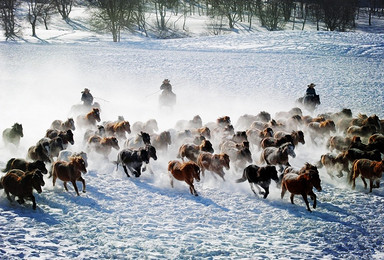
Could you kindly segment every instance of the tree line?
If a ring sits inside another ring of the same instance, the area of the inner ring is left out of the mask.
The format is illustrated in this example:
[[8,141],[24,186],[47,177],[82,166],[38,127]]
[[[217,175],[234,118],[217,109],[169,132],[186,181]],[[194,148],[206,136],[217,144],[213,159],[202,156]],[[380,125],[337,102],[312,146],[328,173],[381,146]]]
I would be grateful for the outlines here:
[[[52,15],[59,14],[65,21],[70,22],[70,14],[74,5],[86,5],[91,15],[90,25],[96,30],[111,33],[114,42],[120,41],[121,32],[127,31],[144,34],[147,38],[151,34],[158,38],[175,37],[187,32],[186,23],[187,19],[196,15],[209,17],[207,29],[210,34],[219,34],[226,30],[234,30],[237,25],[246,26],[248,30],[252,30],[257,23],[271,31],[286,29],[292,24],[291,28],[304,30],[307,23],[315,24],[317,30],[346,31],[353,29],[358,18],[361,10],[368,10],[369,24],[370,26],[374,15],[384,15],[384,0],[82,0],[78,3],[73,0],[0,0],[0,23],[7,40],[18,36],[20,28],[20,19],[27,19],[31,26],[32,36],[36,36],[36,25],[41,22],[48,31],[49,22]],[[22,3],[29,8],[26,17],[21,17],[20,12]],[[176,27],[176,23],[181,21],[182,26]]]

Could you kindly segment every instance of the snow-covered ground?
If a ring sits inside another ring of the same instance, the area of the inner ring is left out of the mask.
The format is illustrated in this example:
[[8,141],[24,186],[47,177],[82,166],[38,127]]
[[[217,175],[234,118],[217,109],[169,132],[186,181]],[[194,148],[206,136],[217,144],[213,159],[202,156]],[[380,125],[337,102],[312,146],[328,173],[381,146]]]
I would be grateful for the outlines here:
[[[43,137],[51,122],[56,119],[64,120],[71,115],[71,106],[80,103],[80,93],[86,86],[102,106],[101,121],[115,120],[121,115],[131,123],[155,118],[159,124],[159,132],[173,128],[178,120],[190,120],[195,115],[200,115],[205,124],[225,115],[230,116],[234,125],[241,115],[267,111],[273,116],[280,111],[287,111],[295,106],[294,101],[304,94],[307,84],[314,82],[323,102],[313,115],[325,112],[337,112],[344,108],[350,108],[355,116],[359,113],[384,117],[384,34],[282,31],[222,36],[164,40],[129,38],[118,44],[105,41],[92,41],[92,36],[81,39],[69,38],[42,44],[0,42],[0,125],[2,130],[17,122],[23,123],[24,136],[18,149],[0,144],[0,169],[12,157],[25,158],[27,149]],[[235,183],[242,173],[233,169],[226,172],[226,182],[215,178],[209,173],[195,186],[199,196],[191,196],[185,183],[177,182],[172,190],[167,173],[167,162],[176,157],[178,147],[172,145],[168,152],[158,152],[158,161],[151,161],[154,175],[144,172],[140,178],[128,178],[120,167],[117,171],[115,163],[117,151],[112,151],[108,161],[90,152],[88,173],[84,175],[88,191],[77,198],[71,184],[67,193],[60,180],[54,188],[49,178],[41,194],[35,194],[38,208],[34,211],[29,201],[23,205],[8,202],[4,193],[0,190],[0,258],[55,259],[131,258],[212,259],[246,258],[255,259],[384,259],[384,188],[375,189],[370,195],[363,187],[361,180],[357,180],[356,190],[352,191],[345,178],[330,179],[324,169],[320,169],[323,191],[318,193],[318,207],[309,213],[301,197],[295,196],[295,206],[290,203],[288,194],[281,200],[279,188],[272,184],[270,194],[266,200],[254,196],[247,183]],[[326,150],[323,145],[315,146],[308,139],[306,145],[296,147],[296,157],[289,162],[298,169],[306,162],[315,163]],[[177,96],[177,104],[173,110],[158,107],[159,86],[164,78],[169,78]],[[84,150],[82,128],[75,131],[75,145],[69,148],[75,151]],[[259,150],[253,150],[254,163],[258,164]]]

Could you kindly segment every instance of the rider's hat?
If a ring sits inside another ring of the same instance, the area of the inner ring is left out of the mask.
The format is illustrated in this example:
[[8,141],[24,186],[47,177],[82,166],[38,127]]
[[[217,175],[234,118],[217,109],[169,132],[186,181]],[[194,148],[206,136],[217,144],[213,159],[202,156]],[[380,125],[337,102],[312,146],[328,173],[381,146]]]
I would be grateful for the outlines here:
[[169,79],[164,79],[163,82],[163,84],[167,84],[171,82],[170,81]]
[[314,83],[312,83],[308,85],[308,87],[313,88],[316,86]]
[[83,93],[88,93],[89,91],[89,89],[87,88],[85,88],[84,91],[80,92]]

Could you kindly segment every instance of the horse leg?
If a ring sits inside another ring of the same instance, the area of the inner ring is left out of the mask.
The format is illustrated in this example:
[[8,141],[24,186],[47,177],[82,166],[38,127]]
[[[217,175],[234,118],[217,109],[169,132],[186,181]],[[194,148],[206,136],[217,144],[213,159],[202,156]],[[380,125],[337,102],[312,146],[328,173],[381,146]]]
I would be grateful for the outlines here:
[[128,172],[127,168],[123,163],[123,167],[125,174],[126,172],[127,177],[131,177],[130,176]]
[[369,192],[371,193],[374,186],[373,181],[373,179],[370,179],[370,191]]
[[[366,182],[364,177],[362,175],[361,178],[364,184],[364,187],[366,190],[367,186],[367,182]],[[369,191],[372,192],[372,189]]]
[[81,181],[83,186],[82,192],[85,193],[86,192],[85,187],[86,189],[85,180],[80,176],[77,180]]
[[251,188],[251,189],[256,196],[257,196],[257,194],[254,188],[254,187],[253,183],[249,182],[249,184]]
[[77,196],[80,196],[76,182],[76,180],[72,180],[71,182],[73,185],[76,192]]
[[17,201],[19,204],[24,204],[25,202],[23,197],[19,197]]
[[170,180],[170,184],[173,189],[174,187],[173,177],[171,173],[169,173]]
[[36,211],[36,201],[34,195],[31,196],[31,200],[33,204],[33,207],[32,205],[34,211],[35,209]]
[[189,185],[190,189],[190,193],[193,195],[198,196],[198,195],[195,189],[193,183],[193,179],[192,181],[188,180],[185,180],[185,182]]
[[67,184],[66,180],[65,182],[64,180],[64,187],[66,191],[68,191]]
[[310,195],[310,198],[314,201],[313,203],[313,207],[315,210],[317,203],[317,199],[316,201],[317,195],[316,197],[315,192],[314,194],[312,190],[308,195]]
[[286,185],[282,185],[281,198],[282,200],[287,190],[285,186]]
[[[296,194],[291,193],[290,200],[292,205],[293,203],[294,205],[294,195]],[[307,201],[307,203],[308,203],[308,202]]]
[[264,191],[265,189],[264,195],[264,199],[266,199],[269,194],[269,187],[263,187]]
[[312,212],[309,206],[308,197],[307,199],[307,194],[303,193],[304,194],[301,194],[304,200],[307,207],[307,210],[311,212]]
[[13,201],[8,190],[5,190],[5,192],[9,201],[12,202]]

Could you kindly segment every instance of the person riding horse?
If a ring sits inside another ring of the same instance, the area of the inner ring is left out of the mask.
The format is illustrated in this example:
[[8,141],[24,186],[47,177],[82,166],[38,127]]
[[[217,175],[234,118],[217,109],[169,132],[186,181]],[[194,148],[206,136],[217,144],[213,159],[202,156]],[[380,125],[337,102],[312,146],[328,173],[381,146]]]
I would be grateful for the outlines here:
[[160,90],[162,90],[162,92],[159,98],[159,101],[161,105],[166,106],[173,106],[176,102],[176,96],[173,92],[172,90],[172,86],[169,79],[164,79],[161,86],[160,85]]
[[306,104],[313,103],[314,99],[317,94],[316,95],[316,91],[314,87],[317,86],[313,83],[312,83],[308,85],[307,88],[303,101],[305,105]]
[[91,106],[93,103],[93,97],[88,88],[85,88],[84,91],[81,92],[82,94],[81,100],[85,106]]

